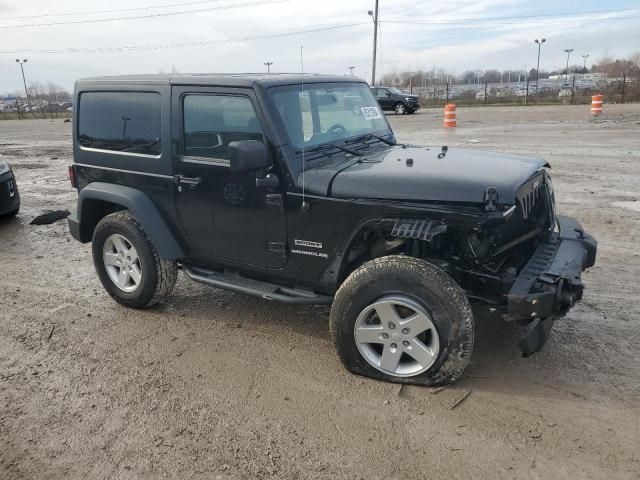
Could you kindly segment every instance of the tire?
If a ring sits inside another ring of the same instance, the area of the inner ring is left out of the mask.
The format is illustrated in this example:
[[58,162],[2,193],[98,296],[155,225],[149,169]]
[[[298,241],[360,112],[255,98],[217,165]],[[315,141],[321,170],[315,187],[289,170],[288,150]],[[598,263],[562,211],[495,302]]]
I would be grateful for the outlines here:
[[[97,225],[93,233],[92,246],[94,266],[104,288],[114,300],[123,305],[132,308],[146,308],[164,301],[174,288],[177,278],[177,265],[175,261],[161,259],[152,243],[137,220],[126,211],[122,211],[105,216]],[[129,269],[137,272],[134,279],[133,271],[128,278],[120,287],[113,278],[114,272],[121,271],[126,257],[119,254],[118,244],[133,248],[131,258],[135,258],[134,262],[129,264]],[[118,256],[119,266],[111,263]]]
[[[391,382],[433,386],[454,383],[463,373],[472,355],[474,335],[474,321],[472,311],[464,292],[452,278],[440,269],[423,260],[398,255],[383,257],[367,262],[350,274],[340,287],[334,299],[330,315],[330,331],[339,356],[344,366],[352,373]],[[387,316],[378,314],[378,309],[393,304],[392,310],[398,315],[395,330],[382,324]],[[371,335],[392,336],[389,340],[380,340],[380,345],[361,343],[360,329]],[[383,354],[396,351],[398,362],[397,370],[392,372],[383,368],[388,362],[383,361]],[[417,326],[414,319],[431,324],[429,329],[412,338],[422,327],[414,329],[414,333],[404,326]],[[361,323],[367,318],[372,319],[372,324]],[[421,363],[414,358],[429,359]],[[407,354],[412,349],[412,355]]]
[[399,115],[403,115],[407,113],[407,111],[406,106],[401,102],[399,102],[394,105],[394,109],[395,113]]

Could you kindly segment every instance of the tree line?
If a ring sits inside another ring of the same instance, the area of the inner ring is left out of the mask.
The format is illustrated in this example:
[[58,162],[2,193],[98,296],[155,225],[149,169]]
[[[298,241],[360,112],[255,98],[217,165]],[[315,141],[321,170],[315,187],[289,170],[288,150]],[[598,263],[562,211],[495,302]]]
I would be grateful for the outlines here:
[[27,90],[25,95],[24,89],[18,89],[11,92],[7,92],[6,96],[19,99],[21,101],[27,99],[26,94],[28,94],[28,99],[35,101],[39,100],[49,102],[67,102],[71,100],[71,93],[61,86],[53,82],[47,82],[43,83],[38,81],[32,81],[27,84]]
[[[520,82],[538,77],[535,67],[527,71],[523,69],[505,70],[492,69],[467,70],[460,74],[456,74],[443,68],[434,67],[430,70],[404,71],[393,70],[383,75],[379,83],[383,85],[393,85],[407,87],[411,85],[416,86],[439,86],[449,84],[493,83]],[[616,78],[624,75],[635,78],[640,77],[640,50],[626,58],[613,58],[605,55],[590,67],[576,64],[569,66],[568,73],[597,73]],[[565,75],[567,71],[566,67],[549,71],[541,69],[539,73],[539,79],[545,79],[555,75]]]

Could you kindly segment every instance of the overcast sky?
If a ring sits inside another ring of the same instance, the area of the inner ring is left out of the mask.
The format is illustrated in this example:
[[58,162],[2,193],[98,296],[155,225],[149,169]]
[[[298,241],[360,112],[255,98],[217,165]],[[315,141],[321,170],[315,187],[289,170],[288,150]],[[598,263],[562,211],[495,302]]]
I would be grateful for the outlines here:
[[[76,78],[99,75],[169,71],[174,67],[181,72],[244,72],[265,70],[264,61],[273,62],[272,71],[300,71],[300,45],[304,46],[305,72],[344,74],[353,65],[358,76],[370,75],[373,25],[366,12],[374,7],[374,0],[140,0],[59,0],[0,0],[0,94],[23,88],[16,57],[29,59],[25,69],[27,80],[52,81],[70,90]],[[582,63],[581,54],[589,54],[588,64],[606,54],[624,56],[640,48],[640,2],[636,0],[577,0],[450,0],[446,1],[380,0],[381,27],[379,41],[378,74],[393,70],[444,67],[459,73],[467,69],[514,69],[535,66],[537,52],[533,38],[547,37],[542,52],[541,69],[555,69],[565,64],[564,48],[574,48],[575,63]],[[62,22],[86,22],[52,25],[41,25]],[[581,15],[575,12],[600,12]],[[135,16],[148,18],[122,19]]]

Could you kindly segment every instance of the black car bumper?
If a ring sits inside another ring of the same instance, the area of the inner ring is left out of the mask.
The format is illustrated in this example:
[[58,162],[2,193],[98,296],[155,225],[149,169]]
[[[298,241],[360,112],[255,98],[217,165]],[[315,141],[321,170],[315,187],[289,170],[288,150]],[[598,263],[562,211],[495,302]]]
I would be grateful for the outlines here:
[[413,112],[414,112],[420,109],[420,105],[418,100],[414,101],[407,102],[407,109]]
[[516,321],[520,331],[519,346],[525,357],[540,350],[548,338],[550,330],[556,318],[565,315],[582,296],[583,286],[581,279],[581,272],[595,264],[597,242],[593,237],[585,233],[580,224],[573,218],[558,216],[559,232],[554,232],[544,243],[540,245],[518,276],[507,296],[508,308],[505,318],[510,321]]
[[20,208],[20,198],[16,182],[14,177],[12,171],[0,175],[0,215],[3,215],[14,212]]

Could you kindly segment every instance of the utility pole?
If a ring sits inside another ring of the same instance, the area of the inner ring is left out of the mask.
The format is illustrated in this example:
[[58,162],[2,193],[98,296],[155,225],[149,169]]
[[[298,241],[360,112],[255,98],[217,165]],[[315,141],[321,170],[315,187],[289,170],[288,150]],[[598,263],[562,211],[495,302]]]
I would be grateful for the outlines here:
[[354,73],[353,72],[356,67],[354,66],[348,66],[350,67],[346,67],[350,70],[350,76],[354,77]]
[[26,82],[23,65],[25,63],[29,60],[25,59],[21,61],[20,59],[16,59],[16,62],[19,63],[21,69],[23,81],[25,92],[27,103],[30,111],[32,109],[31,108],[29,96],[26,84]]
[[583,73],[586,73],[586,62],[587,58],[591,55],[587,54],[583,54],[582,57],[584,59],[583,66]]
[[540,39],[542,40],[535,39],[534,41],[538,46],[537,68],[536,71],[536,96],[538,91],[539,73],[540,62],[541,48],[542,44],[546,42],[545,38]]
[[377,43],[377,39],[379,16],[379,0],[375,0],[375,11],[368,11],[368,14],[372,17],[374,25],[373,50],[372,70],[371,85],[375,87],[376,67]]
[[267,73],[270,73],[270,66],[273,65],[273,62],[265,62],[264,64],[267,68]]
[[569,62],[570,53],[574,51],[574,49],[565,49],[564,52],[567,53],[566,71],[565,74],[565,83],[568,83]]

